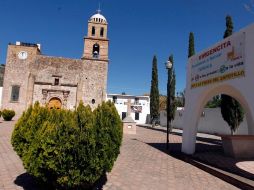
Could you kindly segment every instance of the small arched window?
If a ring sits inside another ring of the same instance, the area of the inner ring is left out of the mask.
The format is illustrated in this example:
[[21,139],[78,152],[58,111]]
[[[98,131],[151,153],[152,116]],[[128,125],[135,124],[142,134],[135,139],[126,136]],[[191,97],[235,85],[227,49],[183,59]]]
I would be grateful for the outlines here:
[[95,27],[93,25],[92,30],[92,36],[95,36]]
[[103,26],[100,30],[100,36],[103,37],[104,35],[104,30]]
[[93,45],[93,57],[95,58],[99,58],[100,47],[99,44],[98,45],[97,43]]

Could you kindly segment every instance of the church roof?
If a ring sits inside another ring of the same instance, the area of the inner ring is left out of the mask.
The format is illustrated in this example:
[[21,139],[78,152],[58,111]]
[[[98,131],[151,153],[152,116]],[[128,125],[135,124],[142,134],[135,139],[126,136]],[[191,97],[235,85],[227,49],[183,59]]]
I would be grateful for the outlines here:
[[97,22],[102,23],[107,23],[107,21],[105,17],[101,14],[100,13],[99,11],[98,13],[97,13],[90,17],[89,21]]

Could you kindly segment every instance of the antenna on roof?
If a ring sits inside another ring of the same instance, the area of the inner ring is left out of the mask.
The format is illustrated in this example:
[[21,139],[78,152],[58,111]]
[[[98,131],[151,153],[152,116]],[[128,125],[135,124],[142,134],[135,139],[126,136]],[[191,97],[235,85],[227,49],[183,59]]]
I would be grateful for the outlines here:
[[99,7],[97,11],[98,14],[102,13],[101,12],[101,3],[99,1]]

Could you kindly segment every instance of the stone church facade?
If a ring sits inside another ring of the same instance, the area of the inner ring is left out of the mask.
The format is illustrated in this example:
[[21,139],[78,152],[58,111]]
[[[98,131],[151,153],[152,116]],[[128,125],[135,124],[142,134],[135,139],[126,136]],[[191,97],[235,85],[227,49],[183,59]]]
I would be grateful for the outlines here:
[[41,105],[46,105],[50,108],[54,107],[58,109],[62,108],[71,109],[75,109],[81,100],[87,105],[90,105],[93,109],[99,104],[106,99],[106,94],[108,67],[108,47],[109,41],[107,37],[107,21],[103,15],[98,12],[89,19],[88,24],[88,31],[87,35],[84,39],[84,51],[81,59],[73,59],[47,56],[42,54],[39,44],[34,44],[17,42],[8,46],[3,86],[2,103],[2,109],[6,108],[15,110],[18,116],[30,105],[33,104],[37,101],[39,101]]

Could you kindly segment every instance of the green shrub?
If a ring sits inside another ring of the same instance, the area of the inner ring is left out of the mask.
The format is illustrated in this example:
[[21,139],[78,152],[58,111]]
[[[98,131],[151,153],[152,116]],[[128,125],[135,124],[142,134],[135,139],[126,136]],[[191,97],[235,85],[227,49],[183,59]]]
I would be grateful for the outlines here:
[[11,121],[12,119],[15,115],[15,111],[6,109],[5,108],[2,112],[2,116],[5,121]]
[[34,106],[30,106],[22,115],[17,122],[15,126],[14,130],[12,134],[12,144],[14,148],[14,149],[21,158],[28,152],[29,147],[36,137],[38,129],[42,127],[43,123],[47,119],[49,119],[48,115],[49,115],[48,109],[44,107],[40,107],[38,102],[36,102]]
[[76,111],[62,110],[50,110],[44,107],[40,107],[38,103],[28,109],[17,122],[12,137],[12,144],[15,150],[22,160],[25,168],[28,172],[42,181],[54,185],[56,188],[73,189],[83,188],[82,189],[90,188],[105,172],[110,171],[119,153],[122,137],[122,126],[120,118],[113,103],[104,103],[93,112],[89,106],[84,106],[81,101]]
[[94,110],[95,119],[96,141],[96,145],[97,155],[100,159],[99,161],[101,166],[103,167],[104,171],[111,171],[113,164],[117,157],[120,151],[120,147],[122,139],[122,124],[121,120],[113,103],[109,101],[107,103],[103,102],[101,106],[100,104],[97,109]]

